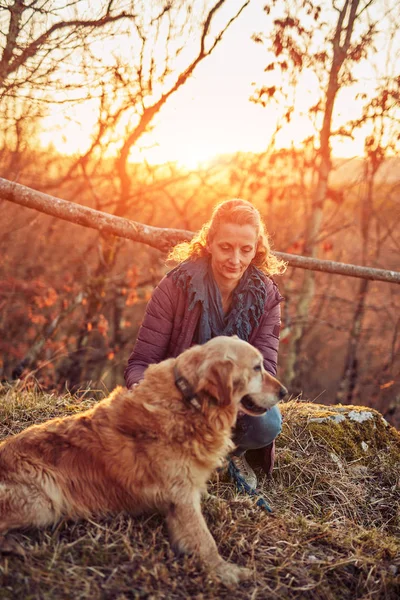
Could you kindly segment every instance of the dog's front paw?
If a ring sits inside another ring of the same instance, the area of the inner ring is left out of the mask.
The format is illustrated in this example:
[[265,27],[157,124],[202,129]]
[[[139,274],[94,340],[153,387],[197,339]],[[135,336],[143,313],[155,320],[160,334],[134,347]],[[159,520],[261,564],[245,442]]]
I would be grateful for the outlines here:
[[250,569],[226,562],[222,562],[217,568],[215,572],[216,577],[224,584],[229,587],[236,585],[241,581],[247,580],[252,576],[252,572]]

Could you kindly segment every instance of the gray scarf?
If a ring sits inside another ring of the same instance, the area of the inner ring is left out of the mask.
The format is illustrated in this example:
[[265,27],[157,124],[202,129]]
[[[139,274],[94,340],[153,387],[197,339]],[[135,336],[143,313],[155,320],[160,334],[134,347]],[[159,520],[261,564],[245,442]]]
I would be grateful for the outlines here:
[[209,257],[204,257],[198,259],[185,261],[168,273],[167,277],[172,277],[178,287],[187,292],[189,304],[189,310],[193,309],[197,302],[201,303],[202,309],[195,342],[201,344],[219,335],[237,335],[240,339],[248,341],[252,331],[258,324],[264,311],[267,291],[266,286],[266,276],[255,266],[249,265],[233,292],[231,310],[225,315],[223,310],[221,294],[213,276]]

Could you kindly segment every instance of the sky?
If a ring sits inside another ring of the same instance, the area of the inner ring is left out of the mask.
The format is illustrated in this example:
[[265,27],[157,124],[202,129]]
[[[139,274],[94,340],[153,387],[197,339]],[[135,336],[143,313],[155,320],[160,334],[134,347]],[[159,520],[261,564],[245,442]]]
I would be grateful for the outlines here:
[[[265,108],[248,100],[254,91],[253,82],[261,83],[268,59],[264,47],[251,41],[251,35],[262,28],[266,21],[262,0],[254,0],[227,32],[217,49],[198,66],[191,78],[167,101],[154,121],[151,133],[144,135],[131,154],[131,160],[138,161],[145,159],[152,163],[160,163],[172,161],[191,168],[217,155],[241,151],[262,152],[267,147],[275,127],[277,111],[273,106]],[[64,108],[55,109],[45,123],[47,131],[41,134],[42,145],[52,143],[57,150],[65,153],[84,152],[89,143],[90,134],[96,115],[91,104],[84,108],[68,108],[68,121],[65,120]],[[296,108],[298,113],[287,130],[277,138],[278,146],[298,145],[310,132],[308,119],[300,115],[301,110],[309,105],[317,91],[315,77],[306,73],[296,100]],[[362,154],[364,137],[361,133],[353,140],[345,139],[332,141],[333,153],[337,156],[353,156]],[[337,118],[357,118],[359,109],[353,98],[354,92],[342,91],[336,106]]]

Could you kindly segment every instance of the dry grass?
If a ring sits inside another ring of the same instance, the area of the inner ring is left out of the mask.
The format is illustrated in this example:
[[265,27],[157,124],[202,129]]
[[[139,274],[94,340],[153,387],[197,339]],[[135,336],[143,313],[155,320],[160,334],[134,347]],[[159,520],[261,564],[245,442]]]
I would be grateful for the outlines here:
[[[171,550],[162,518],[157,515],[133,519],[124,515],[88,522],[61,522],[55,528],[14,534],[28,552],[25,561],[15,557],[0,557],[0,599],[145,599],[270,599],[398,599],[400,595],[400,437],[396,431],[380,425],[379,414],[376,419],[379,426],[348,428],[330,422],[328,430],[322,422],[320,429],[308,420],[323,409],[317,405],[289,402],[283,408],[285,423],[279,444],[273,482],[261,478],[261,487],[274,512],[273,516],[266,514],[250,498],[236,494],[232,484],[223,477],[210,485],[210,492],[215,495],[204,503],[204,513],[223,557],[254,569],[254,579],[231,590],[210,579],[191,557],[176,557]],[[33,390],[0,386],[0,439],[17,432],[33,423],[87,408],[95,401],[86,396],[83,400],[67,395],[61,398]],[[355,448],[363,435],[369,446],[369,451],[356,456]],[[353,447],[352,459],[346,453],[347,444]]]

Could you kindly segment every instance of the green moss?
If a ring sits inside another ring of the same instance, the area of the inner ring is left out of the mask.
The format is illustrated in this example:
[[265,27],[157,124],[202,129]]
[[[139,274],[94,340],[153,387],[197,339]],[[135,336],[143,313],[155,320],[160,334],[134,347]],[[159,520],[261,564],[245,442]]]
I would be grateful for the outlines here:
[[[289,402],[281,408],[285,418],[287,428],[293,430],[294,434],[306,430],[316,443],[321,444],[329,450],[334,452],[340,457],[348,461],[362,460],[379,451],[390,454],[394,462],[400,461],[400,434],[384,420],[381,414],[377,411],[368,407],[345,405],[326,406],[307,403]],[[359,420],[356,415],[360,415]]]

